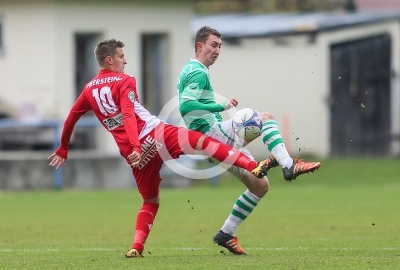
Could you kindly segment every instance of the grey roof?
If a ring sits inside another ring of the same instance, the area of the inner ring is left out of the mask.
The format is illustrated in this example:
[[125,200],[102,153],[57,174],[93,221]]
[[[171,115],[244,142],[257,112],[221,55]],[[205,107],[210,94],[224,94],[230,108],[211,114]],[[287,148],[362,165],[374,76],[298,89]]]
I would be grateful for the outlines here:
[[269,14],[227,14],[203,16],[197,16],[192,21],[192,34],[194,35],[199,28],[203,26],[209,26],[214,28],[221,32],[224,38],[254,37],[263,36],[284,35],[302,33],[325,31],[346,27],[390,20],[400,20],[400,13],[396,12],[384,11],[386,12],[369,12],[341,13],[334,12],[330,13],[303,13]]

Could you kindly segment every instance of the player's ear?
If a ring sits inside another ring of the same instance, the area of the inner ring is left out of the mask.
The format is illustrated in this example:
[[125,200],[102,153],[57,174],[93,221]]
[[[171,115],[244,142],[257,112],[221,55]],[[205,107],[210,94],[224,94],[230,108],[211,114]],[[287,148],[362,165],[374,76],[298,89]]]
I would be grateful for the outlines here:
[[105,61],[107,64],[112,65],[112,57],[110,56],[106,56]]
[[197,42],[196,45],[196,50],[197,52],[201,52],[202,47],[202,43],[201,42]]

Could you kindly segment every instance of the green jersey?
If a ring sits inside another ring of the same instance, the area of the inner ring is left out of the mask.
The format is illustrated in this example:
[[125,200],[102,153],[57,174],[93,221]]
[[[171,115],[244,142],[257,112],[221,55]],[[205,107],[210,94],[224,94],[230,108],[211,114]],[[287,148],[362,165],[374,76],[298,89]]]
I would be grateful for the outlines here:
[[215,123],[222,121],[222,116],[218,113],[224,111],[224,103],[218,104],[215,101],[215,96],[213,88],[210,81],[208,68],[197,60],[193,59],[186,64],[181,72],[178,82],[177,89],[178,87],[179,110],[183,118],[186,125],[189,129],[196,130],[205,133],[210,130]]

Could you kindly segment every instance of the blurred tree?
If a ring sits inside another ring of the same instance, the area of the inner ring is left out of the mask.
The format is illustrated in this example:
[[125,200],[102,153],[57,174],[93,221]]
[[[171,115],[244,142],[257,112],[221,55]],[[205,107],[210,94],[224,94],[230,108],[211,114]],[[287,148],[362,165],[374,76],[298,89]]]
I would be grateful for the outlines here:
[[200,14],[227,13],[262,13],[285,12],[302,12],[321,11],[344,10],[349,10],[354,11],[356,8],[354,0],[194,0],[194,9],[195,13]]

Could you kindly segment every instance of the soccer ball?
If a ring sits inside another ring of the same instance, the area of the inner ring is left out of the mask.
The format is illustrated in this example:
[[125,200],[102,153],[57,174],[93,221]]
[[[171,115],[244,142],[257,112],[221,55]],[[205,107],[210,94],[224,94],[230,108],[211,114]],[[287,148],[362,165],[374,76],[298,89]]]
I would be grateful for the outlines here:
[[233,118],[233,122],[232,126],[233,130],[238,136],[246,141],[250,141],[256,138],[261,134],[262,126],[262,118],[260,114],[256,111],[250,108],[245,108],[236,112]]

